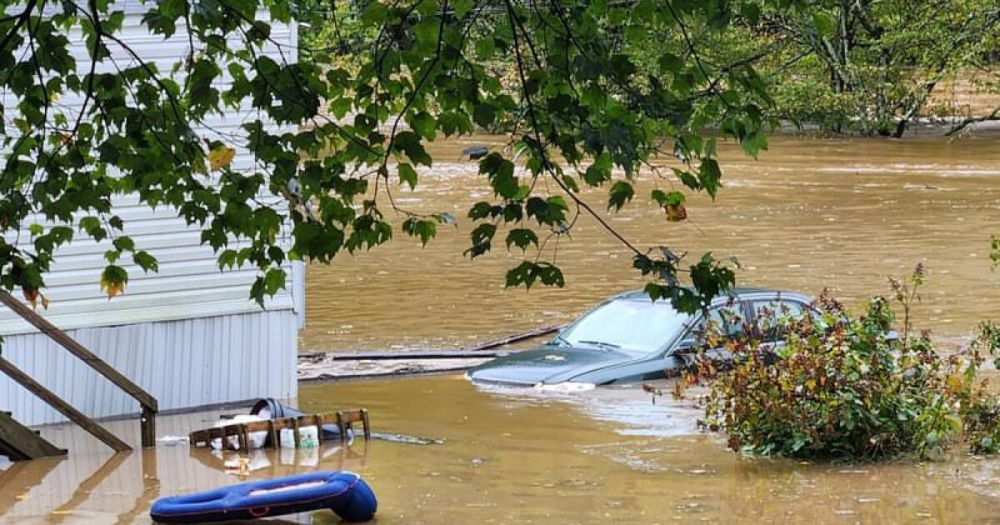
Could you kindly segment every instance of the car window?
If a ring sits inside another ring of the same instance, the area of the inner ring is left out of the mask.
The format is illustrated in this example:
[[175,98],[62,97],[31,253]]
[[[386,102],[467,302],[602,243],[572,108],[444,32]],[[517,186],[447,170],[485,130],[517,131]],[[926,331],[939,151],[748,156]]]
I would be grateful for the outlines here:
[[690,316],[676,311],[668,302],[662,301],[653,302],[647,299],[616,299],[602,305],[586,314],[563,331],[555,340],[559,343],[582,347],[593,347],[608,348],[633,353],[651,353],[660,350],[673,338],[682,331]]
[[733,302],[725,305],[713,307],[708,311],[708,316],[699,319],[689,332],[688,339],[692,339],[698,346],[710,343],[711,335],[716,334],[725,337],[738,337],[744,333],[746,324],[743,318],[742,302]]
[[808,315],[808,308],[803,304],[797,301],[772,299],[772,300],[756,301],[752,303],[754,319],[764,341],[774,341],[783,338],[786,332],[782,327],[790,321],[799,320]]

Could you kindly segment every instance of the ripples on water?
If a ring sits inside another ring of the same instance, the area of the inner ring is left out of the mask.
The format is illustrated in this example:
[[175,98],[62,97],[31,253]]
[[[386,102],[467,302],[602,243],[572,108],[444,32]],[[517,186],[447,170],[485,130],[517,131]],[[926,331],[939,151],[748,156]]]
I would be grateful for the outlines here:
[[640,389],[610,388],[557,396],[529,392],[478,388],[456,375],[379,381],[308,385],[301,394],[312,408],[337,399],[367,399],[379,424],[391,429],[445,438],[443,447],[397,448],[376,443],[363,472],[379,487],[384,504],[379,523],[503,523],[584,524],[629,523],[653,524],[703,522],[720,523],[913,523],[918,522],[969,523],[990,521],[998,513],[996,476],[1000,461],[959,457],[936,464],[893,463],[874,465],[813,464],[782,460],[741,458],[725,449],[717,436],[698,434],[693,424],[697,413],[690,404],[660,397],[655,407]]
[[[560,396],[481,390],[459,376],[426,376],[376,381],[303,384],[299,406],[310,413],[367,405],[375,431],[441,439],[442,444],[422,445],[376,440],[344,448],[329,442],[318,449],[253,451],[250,455],[250,478],[256,479],[319,469],[348,469],[360,472],[376,491],[380,504],[377,521],[381,525],[525,524],[545,524],[788,523],[792,524],[891,523],[986,523],[998,515],[1000,460],[959,457],[933,464],[902,462],[873,465],[812,464],[783,460],[741,458],[725,449],[719,437],[694,433],[695,409],[661,397],[655,407],[640,389],[602,389]],[[114,456],[78,428],[44,429],[44,435],[58,445],[72,447],[69,457],[0,466],[0,523],[35,524],[149,524],[148,506],[156,497],[216,487],[246,479],[227,473],[225,462],[235,463],[235,453],[217,454],[180,445]],[[162,434],[179,434],[211,424],[218,413],[159,417],[158,426]],[[279,523],[336,524],[331,512],[289,516]],[[138,426],[135,421],[110,422],[111,431],[136,443]]]
[[[690,402],[659,398],[656,405],[637,388],[608,388],[563,395],[479,389],[456,375],[374,381],[302,384],[299,407],[310,413],[367,405],[376,431],[442,439],[443,445],[424,446],[378,440],[341,449],[332,443],[319,450],[255,452],[253,479],[321,468],[359,471],[379,493],[381,525],[684,523],[987,523],[1000,516],[1000,460],[957,457],[931,464],[904,462],[851,466],[742,458],[726,450],[719,437],[696,432],[697,410]],[[696,254],[710,249],[719,257],[737,256],[742,263],[740,282],[817,292],[828,285],[852,305],[871,292],[884,291],[886,275],[902,275],[921,260],[932,269],[916,321],[957,342],[978,320],[997,316],[996,280],[986,261],[989,235],[998,231],[1000,144],[996,139],[958,141],[803,140],[777,137],[759,162],[726,153],[724,188],[717,203],[699,196],[690,199],[690,222],[667,224],[640,187],[634,204],[610,221],[645,248],[664,243]],[[464,345],[522,329],[569,320],[603,296],[642,285],[623,249],[586,220],[558,250],[569,283],[566,289],[503,290],[502,273],[517,259],[500,252],[474,262],[462,258],[470,225],[463,219],[457,228],[441,228],[440,237],[422,250],[414,240],[398,239],[376,251],[308,269],[307,322],[300,346],[304,351]],[[223,458],[181,446],[114,456],[77,429],[45,429],[45,437],[72,450],[69,458],[0,466],[0,523],[148,523],[147,506],[155,497],[218,486],[238,479],[225,473]],[[471,164],[443,162],[422,173],[420,190],[400,197],[418,211],[448,211],[457,217],[488,192]],[[215,419],[217,414],[159,418],[160,433],[184,434]],[[329,512],[291,517],[286,523],[335,523]],[[110,423],[113,431],[138,442],[135,421]],[[457,158],[463,144],[452,144],[439,159]]]
[[[821,140],[775,137],[759,160],[748,159],[730,148],[722,148],[723,187],[715,203],[703,195],[689,198],[689,221],[669,224],[648,197],[649,182],[639,184],[634,202],[619,214],[609,214],[611,223],[644,249],[664,244],[695,257],[708,250],[721,259],[736,257],[742,265],[737,277],[740,283],[796,289],[817,295],[826,286],[855,307],[869,294],[886,292],[886,276],[903,276],[918,262],[924,262],[931,272],[917,313],[916,326],[930,328],[938,335],[957,342],[982,319],[1000,317],[999,275],[989,269],[989,235],[1000,232],[1000,191],[996,183],[1000,170],[1000,138],[985,138],[954,141],[916,138],[904,141],[839,139]],[[471,204],[492,195],[473,163],[452,160],[469,141],[438,147],[436,167],[422,171],[417,192],[396,191],[410,209],[423,212],[449,212],[459,219],[458,227],[439,227],[439,236],[426,247],[401,235],[388,245],[353,257],[341,255],[331,266],[311,265],[307,279],[307,319],[300,346],[303,351],[467,346],[478,341],[532,327],[571,320],[596,301],[611,294],[645,284],[631,267],[629,254],[591,220],[581,219],[571,238],[559,242],[557,259],[567,276],[565,289],[503,289],[504,272],[520,260],[520,253],[506,254],[499,236],[493,253],[474,262],[462,256],[472,224],[464,215]],[[587,190],[586,197],[600,208],[606,194]]]

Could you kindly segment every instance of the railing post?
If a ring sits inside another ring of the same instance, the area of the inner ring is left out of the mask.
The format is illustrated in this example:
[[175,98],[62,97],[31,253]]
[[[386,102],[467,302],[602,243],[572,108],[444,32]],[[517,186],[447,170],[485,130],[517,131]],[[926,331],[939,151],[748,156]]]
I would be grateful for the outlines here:
[[155,420],[156,414],[155,410],[145,405],[142,405],[140,417],[141,433],[141,446],[144,448],[148,448],[155,447],[156,431],[156,424]]

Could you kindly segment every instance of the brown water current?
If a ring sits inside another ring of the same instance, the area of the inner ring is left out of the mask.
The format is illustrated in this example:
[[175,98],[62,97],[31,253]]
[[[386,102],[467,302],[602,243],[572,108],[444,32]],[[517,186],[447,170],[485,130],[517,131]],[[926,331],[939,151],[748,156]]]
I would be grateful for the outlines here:
[[[233,452],[222,456],[181,444],[114,456],[75,428],[44,428],[44,436],[71,449],[69,457],[0,466],[0,523],[148,524],[148,504],[158,497],[252,479],[319,469],[351,469],[365,476],[381,500],[376,523],[450,525],[488,523],[586,524],[749,523],[988,523],[1000,517],[1000,460],[959,457],[933,463],[904,462],[875,465],[810,464],[784,460],[742,458],[724,449],[718,437],[696,433],[692,404],[662,399],[655,405],[638,389],[604,389],[565,397],[483,391],[456,375],[358,382],[320,383],[302,386],[300,405],[310,412],[367,404],[376,430],[443,439],[441,445],[416,445],[375,440],[343,448],[333,442],[316,449],[251,452],[249,477],[225,473],[224,461],[236,458]],[[160,418],[160,433],[173,435],[212,422],[217,412]],[[320,511],[286,517],[278,523],[337,523],[332,513]],[[111,430],[137,441],[136,421],[113,422]]]
[[[688,198],[689,221],[670,224],[649,197],[650,176],[637,186],[636,199],[620,213],[606,213],[610,223],[643,250],[665,244],[693,261],[707,250],[722,259],[736,256],[743,268],[736,273],[739,284],[790,288],[817,295],[826,286],[850,306],[857,307],[867,295],[887,292],[886,277],[906,275],[918,261],[928,266],[929,276],[914,324],[949,339],[965,337],[980,320],[1000,317],[1000,273],[989,270],[989,236],[1000,232],[1000,137],[983,137],[950,141],[939,138],[915,138],[899,141],[871,139],[816,139],[776,136],[756,161],[730,146],[721,147],[723,186],[716,201],[701,194]],[[499,232],[492,253],[474,261],[462,256],[473,223],[464,217],[470,205],[493,196],[473,162],[459,160],[461,148],[473,143],[496,143],[497,138],[481,137],[437,147],[435,168],[422,170],[416,192],[395,188],[396,202],[410,211],[450,213],[460,220],[457,227],[440,226],[438,236],[426,247],[400,233],[390,244],[359,255],[338,257],[331,266],[313,265],[308,269],[306,325],[300,340],[301,351],[444,347],[459,347],[536,326],[569,321],[602,297],[646,283],[631,266],[631,255],[593,220],[582,216],[568,239],[559,241],[557,260],[566,274],[566,288],[504,289],[504,272],[522,259],[520,252],[508,255]],[[601,210],[607,195],[602,190],[583,192]],[[668,178],[660,182],[667,187],[677,186]]]
[[[71,451],[67,458],[0,465],[0,523],[81,524],[149,524],[148,507],[155,498],[239,481],[318,469],[351,469],[365,476],[380,498],[377,523],[417,525],[511,524],[826,523],[1000,523],[1000,460],[958,455],[938,461],[847,465],[744,458],[727,450],[722,437],[697,432],[695,403],[658,397],[656,405],[637,387],[608,387],[571,395],[481,389],[454,374],[396,379],[301,384],[299,406],[309,413],[367,406],[375,431],[441,439],[444,444],[420,445],[378,440],[304,450],[252,451],[249,477],[226,472],[235,453],[217,454],[180,444],[115,456],[77,428],[43,427],[42,435]],[[723,151],[724,185],[717,202],[698,195],[689,200],[689,222],[668,224],[648,198],[650,184],[641,183],[634,203],[608,220],[643,249],[666,244],[693,257],[709,249],[719,258],[737,257],[744,267],[738,273],[740,283],[799,289],[814,294],[828,286],[853,307],[870,293],[884,292],[887,275],[903,275],[921,261],[930,271],[915,323],[952,342],[959,341],[982,319],[999,318],[998,274],[989,270],[989,235],[1000,232],[1000,139],[814,140],[777,136],[759,160],[747,159],[730,148]],[[462,257],[471,223],[463,217],[470,203],[490,197],[473,164],[457,160],[462,146],[495,139],[482,137],[439,147],[435,169],[423,171],[418,191],[394,190],[398,204],[418,212],[452,212],[459,227],[441,227],[439,237],[424,249],[412,239],[398,238],[385,247],[308,269],[307,322],[300,344],[302,351],[444,347],[459,347],[531,327],[566,322],[604,296],[644,284],[630,265],[630,255],[591,220],[582,218],[557,254],[569,281],[564,289],[503,290],[503,272],[520,258],[501,250],[475,262]],[[181,435],[209,425],[220,416],[217,411],[158,418],[159,436]],[[276,523],[337,523],[331,512],[294,515]],[[137,444],[139,423],[131,420],[110,423],[111,431]],[[586,192],[595,203],[604,201],[601,193]]]

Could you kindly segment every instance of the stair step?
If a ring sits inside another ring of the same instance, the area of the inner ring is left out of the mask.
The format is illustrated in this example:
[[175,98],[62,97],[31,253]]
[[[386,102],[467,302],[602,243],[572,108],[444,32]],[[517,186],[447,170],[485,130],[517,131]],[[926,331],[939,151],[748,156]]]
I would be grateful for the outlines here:
[[49,456],[64,455],[68,452],[55,446],[40,436],[39,432],[26,427],[11,417],[9,412],[0,412],[0,455],[4,455],[15,461],[32,459]]

